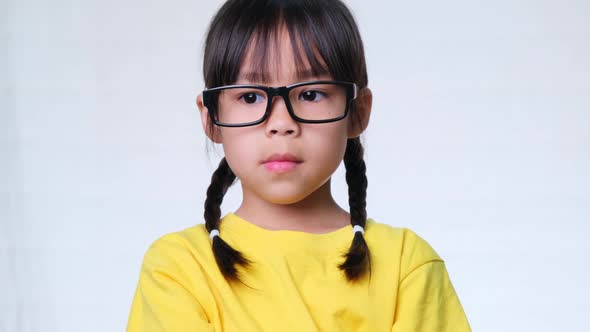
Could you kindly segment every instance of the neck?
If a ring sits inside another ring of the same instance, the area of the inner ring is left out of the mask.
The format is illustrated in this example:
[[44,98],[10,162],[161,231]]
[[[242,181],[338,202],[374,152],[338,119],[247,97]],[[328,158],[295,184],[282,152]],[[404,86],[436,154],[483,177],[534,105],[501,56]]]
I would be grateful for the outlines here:
[[340,228],[350,224],[350,215],[336,203],[333,198],[331,192],[331,180],[329,180],[314,192],[306,197],[302,200],[291,204],[279,204],[266,201],[247,189],[242,184],[243,199],[242,203],[235,213],[238,216],[262,228],[273,230],[293,230],[311,233],[326,233]]

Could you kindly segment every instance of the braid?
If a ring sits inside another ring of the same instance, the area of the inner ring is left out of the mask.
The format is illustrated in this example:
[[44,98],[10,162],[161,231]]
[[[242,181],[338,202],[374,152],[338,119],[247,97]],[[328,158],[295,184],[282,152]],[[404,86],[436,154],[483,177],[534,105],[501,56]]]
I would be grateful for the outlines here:
[[[227,190],[237,178],[229,166],[225,158],[223,158],[220,163],[217,169],[213,174],[207,192],[204,209],[205,225],[208,232],[219,228],[221,213],[220,205]],[[241,253],[230,246],[219,236],[214,236],[212,240],[212,249],[218,266],[223,275],[230,280],[239,280],[236,265],[246,266],[250,263]]]
[[[348,140],[344,160],[346,171],[346,179],[348,186],[351,223],[353,226],[357,226],[365,227],[367,215],[366,210],[366,192],[367,186],[366,167],[363,157],[364,151],[359,137]],[[353,281],[359,280],[368,269],[370,273],[370,252],[362,232],[356,231],[353,240],[348,252],[344,255],[345,261],[338,266],[345,273],[348,280]]]

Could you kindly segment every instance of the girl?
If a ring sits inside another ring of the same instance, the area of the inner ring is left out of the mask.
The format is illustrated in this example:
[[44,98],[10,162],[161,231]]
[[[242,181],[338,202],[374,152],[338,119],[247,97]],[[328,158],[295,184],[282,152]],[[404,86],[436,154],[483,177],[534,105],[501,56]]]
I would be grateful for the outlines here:
[[[204,224],[166,235],[154,242],[145,255],[136,294],[133,301],[127,331],[420,331],[456,332],[471,331],[442,259],[426,242],[410,230],[381,224],[366,217],[366,179],[360,135],[368,125],[372,96],[368,87],[363,45],[351,13],[339,0],[228,0],[211,21],[204,52],[204,78],[207,88],[196,98],[204,128],[211,141],[223,145],[225,155],[212,177],[205,203]],[[350,214],[339,206],[331,195],[330,178],[343,159],[346,167]],[[222,217],[220,207],[225,193],[236,179],[240,180],[244,200],[237,210]]]

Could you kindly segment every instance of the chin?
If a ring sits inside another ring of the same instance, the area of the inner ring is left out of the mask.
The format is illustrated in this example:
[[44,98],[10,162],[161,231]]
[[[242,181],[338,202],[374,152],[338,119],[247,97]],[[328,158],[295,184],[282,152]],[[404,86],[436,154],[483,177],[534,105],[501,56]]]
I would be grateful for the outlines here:
[[295,192],[286,190],[277,190],[273,192],[260,193],[260,197],[261,197],[266,201],[273,204],[288,205],[297,203],[301,201],[312,193],[299,192]]
[[280,195],[276,195],[274,196],[264,197],[264,199],[268,202],[273,204],[286,205],[294,204],[299,202],[305,198],[305,196],[296,196]]

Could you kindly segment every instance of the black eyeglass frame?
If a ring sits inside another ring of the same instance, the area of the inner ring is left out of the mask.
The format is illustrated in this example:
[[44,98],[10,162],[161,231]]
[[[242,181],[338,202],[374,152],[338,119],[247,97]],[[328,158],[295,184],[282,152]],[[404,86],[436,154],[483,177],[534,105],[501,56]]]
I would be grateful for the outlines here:
[[[285,86],[277,87],[271,87],[259,85],[243,84],[229,85],[206,89],[202,92],[203,100],[203,104],[207,107],[209,115],[215,125],[226,127],[243,127],[256,125],[264,122],[270,114],[272,106],[272,101],[275,96],[282,96],[289,114],[295,121],[303,123],[326,123],[338,121],[346,117],[349,111],[351,102],[357,97],[358,89],[357,85],[354,83],[342,81],[322,80],[317,81],[311,81],[301,82]],[[315,85],[318,84],[334,84],[346,87],[346,100],[344,113],[336,118],[320,120],[309,120],[298,117],[294,112],[289,99],[289,93],[292,89],[308,85]],[[230,124],[217,121],[216,116],[216,106],[214,100],[214,94],[220,91],[234,88],[253,88],[265,91],[267,95],[267,104],[265,112],[259,120],[241,124]]]

